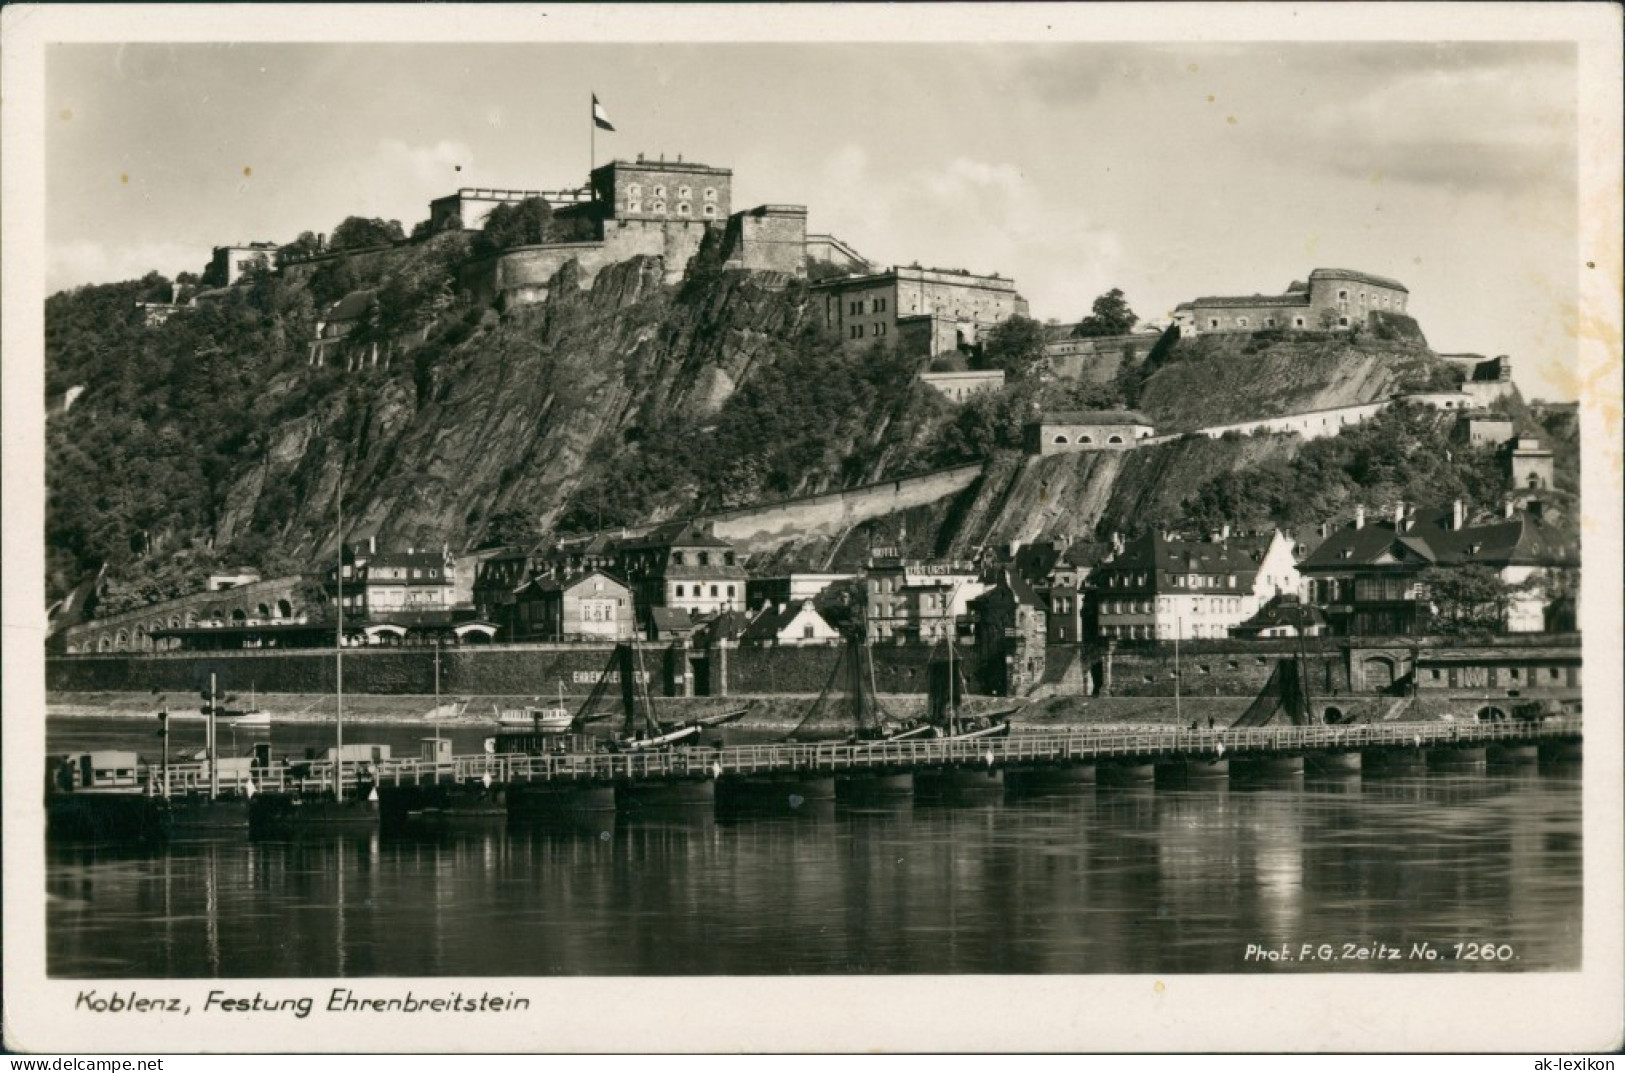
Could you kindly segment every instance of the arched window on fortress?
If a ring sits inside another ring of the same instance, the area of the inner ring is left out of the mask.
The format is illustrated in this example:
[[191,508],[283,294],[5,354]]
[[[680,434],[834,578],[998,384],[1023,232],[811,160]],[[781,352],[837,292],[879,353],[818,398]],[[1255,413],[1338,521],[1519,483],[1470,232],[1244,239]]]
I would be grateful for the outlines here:
[[686,202],[680,202],[677,206],[677,214],[681,216],[690,216],[690,205]]
[[703,206],[703,215],[706,217],[716,217],[716,206],[713,204],[707,204]]
[[1119,445],[1124,442],[1123,438],[1119,435],[1114,434],[1108,438],[1107,443],[1111,445]]
[[642,194],[641,184],[634,183],[627,186],[627,194],[629,198],[640,198]]
[[1052,443],[1059,445],[1065,445],[1069,443],[1067,436],[1063,434],[1058,434],[1054,436]]
[[657,200],[651,203],[650,211],[654,213],[665,213],[665,201]]
[[1085,434],[1079,436],[1077,442],[1080,444],[1091,444],[1094,442],[1092,436]]
[[692,196],[692,191],[690,187],[686,185],[681,185],[678,190],[678,198],[687,199]]
[[704,191],[704,201],[713,202],[717,200],[717,190],[713,187],[707,187]]

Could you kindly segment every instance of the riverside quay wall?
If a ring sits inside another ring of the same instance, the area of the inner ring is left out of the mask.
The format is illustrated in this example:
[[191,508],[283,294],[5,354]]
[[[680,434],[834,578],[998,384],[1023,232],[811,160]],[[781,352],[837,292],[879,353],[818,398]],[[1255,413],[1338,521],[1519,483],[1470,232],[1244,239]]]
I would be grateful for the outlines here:
[[[1186,642],[1177,655],[1170,644],[1128,643],[1111,646],[1049,646],[1046,663],[1079,668],[1058,692],[1089,696],[1171,698],[1177,690],[1183,697],[1252,697],[1262,690],[1280,661],[1304,660],[1313,696],[1323,699],[1353,695],[1402,697],[1416,690],[1428,696],[1578,699],[1580,695],[1580,637],[1573,633],[1484,638],[1306,639],[1218,640]],[[201,689],[214,672],[224,690],[276,693],[332,693],[336,683],[332,650],[88,654],[48,657],[46,687],[53,692],[159,692]],[[666,697],[792,694],[816,694],[829,684],[841,652],[836,645],[701,649],[644,647],[641,664],[651,693]],[[524,644],[441,648],[439,685],[444,694],[485,695],[585,695],[606,675],[619,682],[614,648],[605,646]],[[430,695],[434,690],[435,657],[429,646],[348,648],[343,659],[346,693]],[[882,694],[924,694],[942,653],[929,645],[881,644],[871,647],[875,689]],[[971,692],[980,692],[989,671],[976,647],[962,643],[957,661]]]
[[[47,658],[47,689],[54,692],[173,692],[202,689],[214,673],[222,689],[233,692],[298,693],[334,692],[337,681],[334,653],[320,650],[260,652],[195,652],[71,656]],[[838,646],[700,650],[650,646],[643,650],[641,664],[650,692],[659,696],[720,696],[729,694],[816,693],[825,687],[840,656]],[[440,650],[440,688],[443,694],[553,696],[561,689],[569,696],[583,696],[604,677],[620,681],[613,647],[605,646],[555,645],[480,645]],[[343,663],[345,693],[428,695],[434,691],[435,657],[429,647],[379,647],[346,650]],[[873,647],[874,686],[882,694],[926,693],[931,646],[887,645]],[[976,681],[979,670],[973,653],[962,656],[968,681]]]

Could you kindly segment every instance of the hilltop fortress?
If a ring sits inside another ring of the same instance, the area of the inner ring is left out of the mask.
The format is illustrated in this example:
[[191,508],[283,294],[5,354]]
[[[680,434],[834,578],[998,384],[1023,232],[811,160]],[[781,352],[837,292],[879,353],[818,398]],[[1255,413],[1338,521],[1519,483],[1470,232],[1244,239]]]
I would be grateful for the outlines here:
[[1348,269],[1318,268],[1311,272],[1307,282],[1293,281],[1282,296],[1202,297],[1176,306],[1173,320],[1186,337],[1213,332],[1247,332],[1270,329],[1333,330],[1364,326],[1373,313],[1405,314],[1409,290],[1397,280]]

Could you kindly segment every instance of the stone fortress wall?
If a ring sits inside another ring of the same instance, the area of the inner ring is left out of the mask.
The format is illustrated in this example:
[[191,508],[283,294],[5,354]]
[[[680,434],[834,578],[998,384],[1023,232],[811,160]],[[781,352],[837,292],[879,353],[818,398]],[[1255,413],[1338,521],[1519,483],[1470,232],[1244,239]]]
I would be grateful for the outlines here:
[[1198,298],[1175,307],[1174,320],[1186,337],[1215,332],[1245,332],[1273,329],[1320,330],[1326,326],[1339,331],[1365,325],[1372,313],[1406,314],[1408,291],[1399,281],[1354,270],[1319,268],[1312,270],[1307,283],[1295,280],[1282,295],[1263,295]]

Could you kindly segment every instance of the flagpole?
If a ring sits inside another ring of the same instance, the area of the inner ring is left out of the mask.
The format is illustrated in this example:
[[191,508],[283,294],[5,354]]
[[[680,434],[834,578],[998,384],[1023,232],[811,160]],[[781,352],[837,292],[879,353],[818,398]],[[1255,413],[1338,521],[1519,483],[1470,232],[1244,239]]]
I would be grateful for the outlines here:
[[596,166],[596,155],[595,148],[597,124],[596,119],[596,98],[595,92],[590,95],[589,117],[590,139],[590,158],[588,180],[589,189],[592,184],[592,173]]

